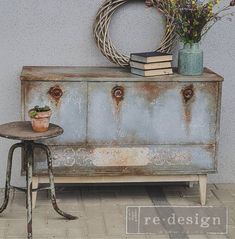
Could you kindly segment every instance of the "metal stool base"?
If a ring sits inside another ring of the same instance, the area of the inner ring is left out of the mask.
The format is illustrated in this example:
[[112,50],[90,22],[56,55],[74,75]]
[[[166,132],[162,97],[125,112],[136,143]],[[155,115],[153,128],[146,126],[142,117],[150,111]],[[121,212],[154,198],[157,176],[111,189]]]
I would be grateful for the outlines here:
[[[54,179],[52,165],[52,159],[51,152],[48,146],[40,143],[36,143],[33,141],[22,141],[22,143],[15,144],[10,148],[8,156],[7,170],[6,175],[5,194],[4,201],[0,209],[1,214],[7,207],[9,200],[10,189],[13,188],[24,192],[27,194],[26,198],[27,218],[27,223],[28,239],[32,239],[32,192],[40,190],[50,190],[50,197],[54,210],[59,214],[69,220],[74,220],[78,218],[66,213],[59,209],[56,200],[56,196],[54,183]],[[32,189],[32,174],[33,154],[35,148],[40,148],[45,151],[46,155],[47,155],[48,173],[50,185],[49,187],[40,188]],[[12,165],[13,155],[16,148],[21,148],[25,151],[26,174],[26,188],[22,188],[10,185],[11,177]]]

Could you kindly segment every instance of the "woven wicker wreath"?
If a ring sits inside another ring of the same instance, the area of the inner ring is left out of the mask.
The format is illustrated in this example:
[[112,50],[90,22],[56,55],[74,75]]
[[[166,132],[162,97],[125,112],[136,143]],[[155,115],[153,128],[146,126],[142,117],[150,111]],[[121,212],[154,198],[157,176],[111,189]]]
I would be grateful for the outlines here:
[[[127,56],[119,52],[118,51],[113,44],[109,36],[109,27],[112,16],[116,9],[132,0],[106,0],[100,8],[97,13],[95,21],[93,27],[93,32],[96,43],[99,49],[101,50],[102,54],[112,62],[119,65],[123,67],[128,67],[130,58]],[[146,0],[146,5],[150,3],[152,7],[153,6],[166,16],[166,26],[165,33],[161,41],[160,46],[155,50],[159,51],[169,53],[174,46],[176,35],[174,29],[173,21],[171,17],[171,13],[166,0]]]

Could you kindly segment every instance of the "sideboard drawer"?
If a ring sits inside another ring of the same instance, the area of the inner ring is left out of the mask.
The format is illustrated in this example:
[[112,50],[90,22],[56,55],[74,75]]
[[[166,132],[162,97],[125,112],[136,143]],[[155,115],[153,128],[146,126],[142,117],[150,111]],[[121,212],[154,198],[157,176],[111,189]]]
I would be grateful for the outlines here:
[[218,95],[218,83],[216,82],[132,82],[88,82],[88,133],[87,137],[90,144],[123,145],[128,144],[132,145],[141,144],[189,144],[193,143],[198,144],[211,144],[215,143],[216,122]]
[[47,143],[55,145],[56,144],[71,145],[84,144],[86,141],[86,128],[87,106],[87,84],[84,82],[39,82],[41,81],[32,82],[28,81],[23,83],[24,97],[24,119],[29,121],[28,110],[36,105],[47,105],[51,107],[53,113],[51,121],[56,124],[62,126],[64,130],[64,134],[54,139],[47,140]]
[[[97,176],[104,175],[108,176],[123,175],[144,175],[148,176],[162,174],[169,174],[169,172],[176,174],[184,174],[210,172],[215,172],[216,168],[215,155],[215,145],[184,145],[180,146],[170,145],[164,145],[152,146],[144,145],[146,146],[120,147],[97,147],[93,148],[70,146],[51,146],[51,152],[52,150],[54,173],[58,176]],[[45,154],[40,150],[35,153],[34,174],[47,174],[47,164],[45,160]]]

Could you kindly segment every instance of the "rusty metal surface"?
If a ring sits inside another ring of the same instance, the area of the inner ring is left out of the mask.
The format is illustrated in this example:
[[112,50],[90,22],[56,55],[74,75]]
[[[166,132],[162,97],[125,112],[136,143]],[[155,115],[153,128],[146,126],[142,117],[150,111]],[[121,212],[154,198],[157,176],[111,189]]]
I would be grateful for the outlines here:
[[[21,75],[21,81],[117,81],[146,81],[145,77],[138,76],[131,74],[129,70],[121,68],[115,67],[54,67],[24,66]],[[175,69],[174,75],[157,76],[153,77],[147,77],[148,81],[195,81],[193,82],[202,81],[210,81],[214,82],[223,80],[223,78],[206,68],[202,76],[183,76],[178,74],[176,69]]]
[[[10,189],[13,188],[22,191],[26,193],[26,198],[27,220],[27,239],[33,239],[32,221],[33,223],[32,216],[32,192],[45,189],[49,189],[51,196],[51,200],[53,207],[57,213],[69,220],[74,220],[78,218],[76,217],[64,212],[58,207],[56,199],[55,189],[54,182],[54,178],[52,166],[52,159],[51,152],[48,146],[42,144],[36,143],[33,141],[23,140],[22,143],[19,143],[12,145],[9,151],[6,176],[5,193],[4,201],[0,208],[0,214],[6,209],[9,202],[9,197]],[[35,148],[42,150],[46,153],[47,165],[48,175],[50,184],[50,188],[39,188],[33,189],[32,186],[33,169],[34,155]],[[11,180],[12,162],[15,149],[20,147],[24,149],[25,154],[26,172],[26,188],[21,188],[10,184]]]
[[9,150],[8,154],[8,158],[6,174],[5,191],[4,200],[0,208],[0,213],[2,213],[7,207],[9,202],[9,198],[11,185],[10,183],[11,183],[12,163],[13,159],[13,154],[16,148],[23,147],[23,145],[22,143],[18,143],[13,145],[12,145],[10,149]]
[[61,98],[63,95],[63,91],[60,87],[59,85],[54,85],[56,86],[51,87],[48,92],[48,93],[51,97],[53,101],[54,100],[56,103],[57,104],[59,103]]
[[[183,174],[209,172],[215,171],[214,165],[215,149],[215,145],[186,145],[182,146],[172,145],[157,145],[159,146],[119,147],[105,147],[83,148],[72,146],[51,146],[50,148],[52,153],[54,174],[57,176],[98,176],[105,175],[109,176],[122,175],[153,175],[173,173],[176,174]],[[44,160],[45,156],[42,151],[36,151],[35,155],[34,174],[47,174],[47,162]]]
[[[217,103],[218,93],[218,83],[175,83],[163,82],[153,83],[149,82],[141,83],[140,82],[132,83],[126,82],[106,83],[88,83],[88,129],[87,136],[88,144],[122,145],[129,144],[166,144],[215,143]],[[113,90],[118,87],[122,87],[125,93],[122,99],[113,97],[112,98]]]
[[52,204],[53,207],[56,212],[60,215],[64,217],[69,220],[75,220],[78,218],[76,217],[71,215],[67,213],[66,213],[59,208],[57,204],[55,188],[54,182],[53,165],[52,167],[53,161],[52,163],[53,159],[51,153],[51,151],[48,146],[44,145],[45,144],[40,144],[36,143],[35,145],[34,143],[34,148],[39,148],[44,151],[45,154],[46,152],[47,164],[48,174],[50,186],[50,196]]
[[26,199],[27,217],[27,231],[28,237],[26,238],[30,239],[33,238],[32,235],[33,231],[32,230],[32,181],[33,171],[32,167],[33,163],[33,155],[34,157],[33,150],[33,143],[29,142],[26,142],[24,147],[26,154],[26,162],[27,166],[26,175]]
[[[52,121],[64,127],[64,135],[45,142],[51,145],[54,159],[55,174],[62,176],[142,175],[207,173],[216,171],[219,134],[220,102],[223,78],[206,69],[202,76],[192,77],[175,74],[171,76],[149,77],[140,77],[132,75],[123,69],[113,68],[75,67],[24,67],[21,78],[22,82],[22,107],[24,116],[27,120],[27,111],[36,104],[49,105],[53,111]],[[34,174],[42,175],[47,173],[46,168],[46,156],[38,151],[35,156]]]
[[[86,129],[87,107],[87,83],[69,82],[68,83],[62,82],[58,83],[50,82],[28,82],[23,85],[24,90],[23,91],[24,95],[23,99],[24,111],[24,120],[30,120],[27,111],[36,105],[48,105],[52,109],[52,113],[51,122],[60,125],[64,130],[63,135],[54,139],[47,140],[47,144],[83,144],[86,140]],[[57,91],[58,97],[53,97],[53,91]],[[62,94],[60,93],[60,89],[64,93]]]
[[49,127],[48,131],[44,132],[34,132],[31,125],[31,122],[27,121],[16,121],[18,122],[5,123],[7,124],[0,125],[0,137],[9,138],[7,139],[23,140],[27,141],[52,138],[60,135],[63,133],[63,129],[59,126],[54,124],[50,124]]

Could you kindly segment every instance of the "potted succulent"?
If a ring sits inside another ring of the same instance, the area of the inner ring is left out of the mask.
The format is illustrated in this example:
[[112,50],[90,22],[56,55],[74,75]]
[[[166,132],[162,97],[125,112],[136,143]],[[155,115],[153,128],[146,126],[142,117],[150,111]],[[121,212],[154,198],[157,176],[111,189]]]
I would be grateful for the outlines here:
[[50,118],[52,114],[52,112],[49,106],[40,107],[38,106],[33,107],[35,108],[30,109],[28,113],[30,118],[31,118],[32,127],[35,132],[44,132],[48,130],[50,121]]

